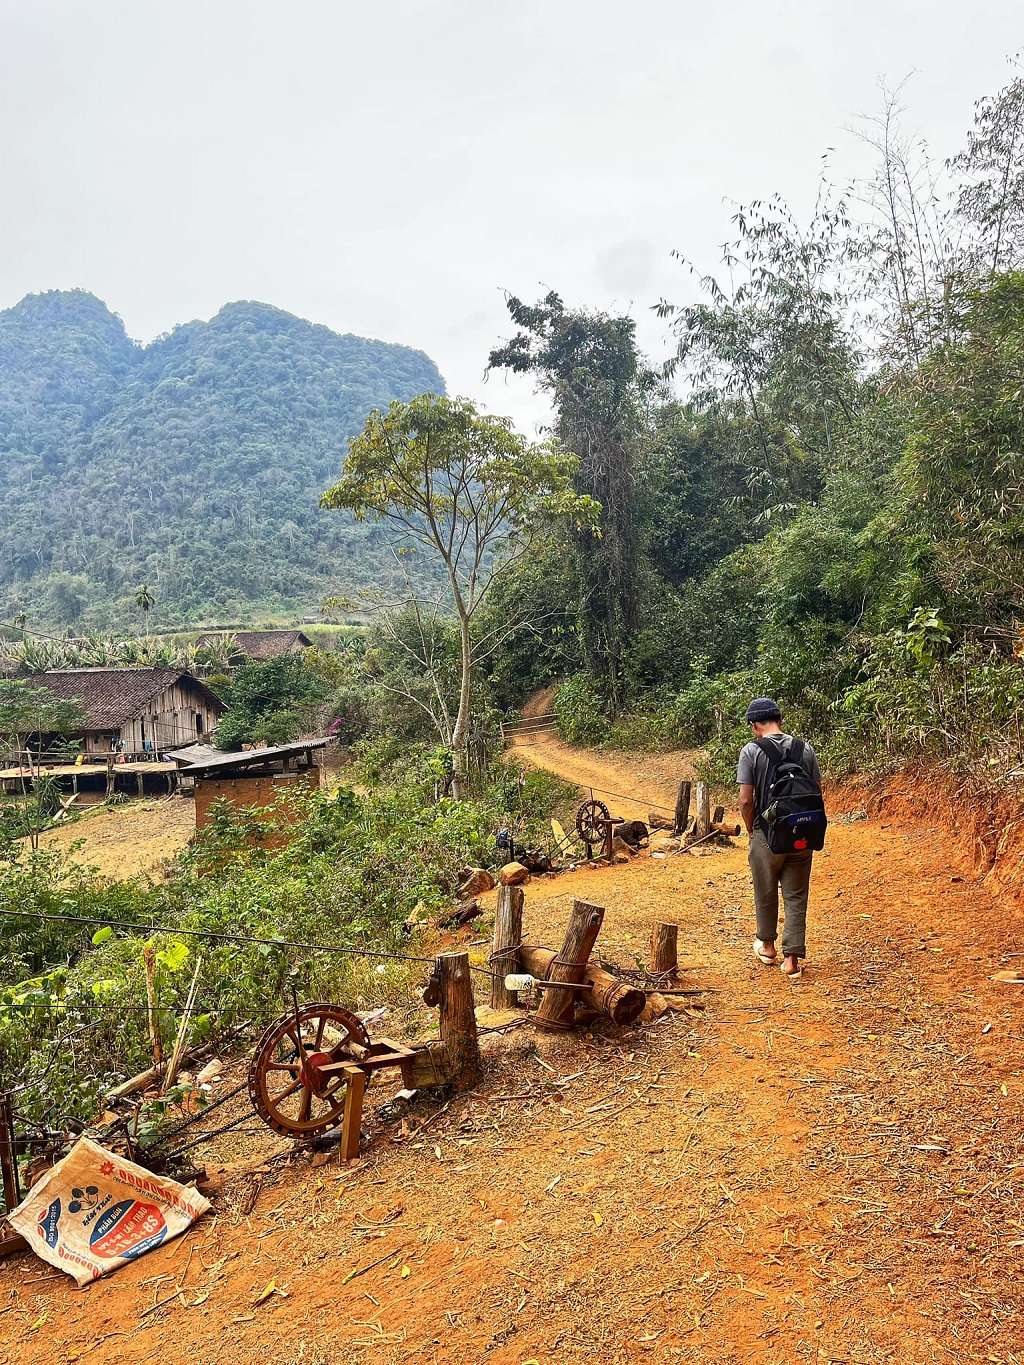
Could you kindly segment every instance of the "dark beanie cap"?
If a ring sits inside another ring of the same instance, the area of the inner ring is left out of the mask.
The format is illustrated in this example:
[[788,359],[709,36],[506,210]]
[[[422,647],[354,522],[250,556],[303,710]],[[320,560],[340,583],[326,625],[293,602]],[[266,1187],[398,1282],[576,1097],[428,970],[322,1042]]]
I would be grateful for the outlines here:
[[777,702],[771,698],[764,697],[751,700],[746,712],[746,722],[765,722],[781,720],[781,710]]

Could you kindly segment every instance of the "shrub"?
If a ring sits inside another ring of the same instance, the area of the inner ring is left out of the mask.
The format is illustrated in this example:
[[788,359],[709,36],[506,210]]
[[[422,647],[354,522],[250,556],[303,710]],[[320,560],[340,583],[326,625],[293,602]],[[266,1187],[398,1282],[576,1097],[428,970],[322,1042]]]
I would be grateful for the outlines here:
[[596,682],[586,674],[578,673],[561,683],[555,694],[554,709],[560,734],[568,742],[574,744],[596,744],[607,738],[609,725],[604,697]]

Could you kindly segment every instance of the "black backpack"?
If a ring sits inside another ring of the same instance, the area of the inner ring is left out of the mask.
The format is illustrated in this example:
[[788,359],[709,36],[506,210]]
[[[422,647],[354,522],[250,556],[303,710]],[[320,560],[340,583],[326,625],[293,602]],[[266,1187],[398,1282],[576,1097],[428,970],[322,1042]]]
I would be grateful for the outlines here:
[[761,737],[753,741],[766,756],[767,770],[758,788],[758,820],[766,836],[769,848],[773,853],[786,854],[808,850],[817,851],[823,849],[827,822],[820,785],[808,772],[802,762],[805,746],[801,739],[793,738],[786,747]]

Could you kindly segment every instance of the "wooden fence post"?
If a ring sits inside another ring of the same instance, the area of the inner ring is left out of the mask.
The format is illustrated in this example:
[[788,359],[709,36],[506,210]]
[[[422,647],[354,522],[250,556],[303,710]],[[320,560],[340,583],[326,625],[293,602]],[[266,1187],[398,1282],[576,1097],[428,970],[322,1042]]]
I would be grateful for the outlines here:
[[696,785],[696,819],[693,833],[695,838],[704,838],[710,831],[711,824],[710,793],[707,784],[699,781]]
[[651,942],[650,971],[659,974],[669,972],[675,973],[678,966],[678,924],[663,922],[654,926]]
[[681,835],[685,830],[688,823],[691,794],[691,781],[684,780],[680,782],[676,802],[673,829],[673,835]]
[[450,1067],[450,1078],[458,1088],[468,1088],[477,1082],[481,1073],[481,1066],[468,953],[464,951],[443,954],[437,958],[439,978],[440,1037],[445,1049]]
[[[569,924],[561,951],[552,963],[547,980],[565,982],[577,984],[583,981],[585,968],[597,938],[604,917],[604,908],[579,899],[573,901]],[[569,989],[544,989],[542,1001],[535,1018],[538,1027],[563,1031],[571,1026],[575,1009],[576,993]]]
[[515,1007],[518,1003],[517,996],[505,988],[504,979],[506,974],[520,970],[520,949],[522,941],[522,926],[524,902],[524,892],[522,887],[500,885],[498,893],[490,962],[492,972],[491,1007],[496,1010],[507,1010]]

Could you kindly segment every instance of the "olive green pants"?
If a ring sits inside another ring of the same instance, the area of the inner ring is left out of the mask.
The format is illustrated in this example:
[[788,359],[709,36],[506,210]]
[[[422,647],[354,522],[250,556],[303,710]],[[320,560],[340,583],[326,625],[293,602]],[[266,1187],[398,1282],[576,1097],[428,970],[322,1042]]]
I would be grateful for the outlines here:
[[766,836],[756,825],[750,837],[748,858],[753,884],[758,940],[774,943],[778,933],[779,905],[779,890],[781,886],[785,913],[782,946],[783,956],[806,957],[805,928],[813,853],[809,851],[789,854],[775,854],[769,849]]

